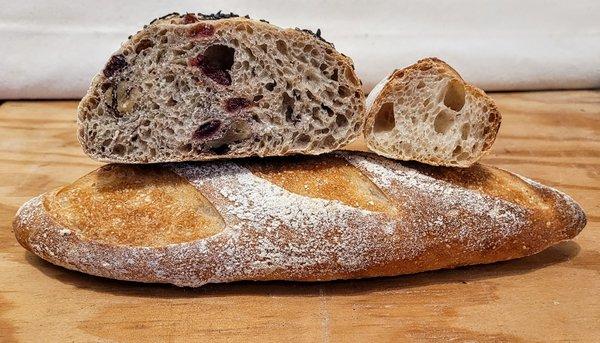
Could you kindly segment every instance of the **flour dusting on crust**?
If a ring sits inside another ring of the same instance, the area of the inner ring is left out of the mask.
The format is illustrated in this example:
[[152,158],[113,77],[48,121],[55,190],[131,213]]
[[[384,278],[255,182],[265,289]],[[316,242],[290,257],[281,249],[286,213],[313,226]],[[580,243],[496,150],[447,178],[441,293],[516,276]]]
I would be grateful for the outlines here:
[[[370,179],[386,196],[396,211],[390,213],[374,212],[347,205],[339,201],[314,198],[293,193],[254,174],[241,163],[230,161],[163,165],[190,182],[211,202],[223,218],[226,227],[222,232],[201,240],[158,247],[146,247],[104,244],[86,238],[75,228],[65,228],[45,210],[42,200],[44,195],[30,200],[19,209],[14,225],[15,234],[22,245],[44,259],[61,266],[95,275],[124,280],[170,283],[180,286],[199,286],[206,283],[245,280],[283,280],[314,281],[394,275],[480,263],[486,263],[530,255],[560,241],[574,237],[585,225],[585,216],[577,204],[563,194],[522,177],[526,190],[539,196],[540,201],[527,207],[516,201],[492,195],[488,189],[476,190],[429,176],[407,164],[398,163],[371,154],[339,152],[330,156],[344,159]],[[515,175],[503,172],[507,178],[495,181],[490,187],[510,187]]]

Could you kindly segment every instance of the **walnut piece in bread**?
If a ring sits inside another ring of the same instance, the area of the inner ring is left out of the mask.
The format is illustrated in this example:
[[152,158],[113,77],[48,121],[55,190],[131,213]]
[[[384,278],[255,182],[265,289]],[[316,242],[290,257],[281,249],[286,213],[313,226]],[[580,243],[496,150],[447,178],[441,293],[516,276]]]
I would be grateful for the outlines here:
[[379,154],[390,158],[402,160],[414,160],[433,165],[466,167],[472,165],[490,150],[500,126],[501,116],[494,101],[481,90],[465,82],[455,70],[444,62],[436,58],[428,58],[406,68],[394,71],[390,76],[383,79],[367,97],[367,116],[364,133],[369,149]]
[[334,150],[353,140],[361,133],[364,120],[364,94],[351,59],[337,52],[334,46],[308,30],[282,29],[268,23],[234,15],[205,15],[189,13],[185,15],[172,14],[154,21],[124,43],[95,78],[78,108],[78,139],[87,155],[97,160],[111,162],[144,163],[295,154],[318,154]]
[[466,168],[436,168],[414,163],[401,163],[368,153],[338,152],[326,155],[162,165],[106,165],[70,185],[32,199],[19,209],[13,225],[15,235],[22,246],[51,263],[90,274],[129,281],[170,283],[180,286],[198,286],[208,283],[244,280],[280,280],[313,281],[396,275],[511,259],[534,254],[558,242],[575,237],[586,224],[585,214],[571,198],[560,192],[509,172],[479,164]]

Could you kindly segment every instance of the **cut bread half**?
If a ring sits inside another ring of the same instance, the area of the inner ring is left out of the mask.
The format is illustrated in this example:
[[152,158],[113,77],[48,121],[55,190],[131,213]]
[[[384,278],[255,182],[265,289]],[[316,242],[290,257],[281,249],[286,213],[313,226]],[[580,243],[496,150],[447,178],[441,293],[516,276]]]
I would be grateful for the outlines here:
[[78,107],[78,138],[85,152],[94,159],[111,162],[142,163],[296,154],[318,154],[334,150],[350,142],[361,133],[364,120],[364,96],[351,59],[339,53],[317,33],[296,29],[282,29],[263,21],[219,13],[215,15],[189,14],[172,14],[154,21],[132,37],[111,57],[102,71],[93,79],[90,89]]
[[436,58],[428,58],[406,68],[394,71],[390,76],[383,79],[367,97],[367,115],[364,134],[369,149],[386,157],[402,160],[413,160],[433,165],[467,167],[479,160],[492,146],[501,123],[501,116],[494,101],[481,90],[465,82],[455,70],[444,62]]

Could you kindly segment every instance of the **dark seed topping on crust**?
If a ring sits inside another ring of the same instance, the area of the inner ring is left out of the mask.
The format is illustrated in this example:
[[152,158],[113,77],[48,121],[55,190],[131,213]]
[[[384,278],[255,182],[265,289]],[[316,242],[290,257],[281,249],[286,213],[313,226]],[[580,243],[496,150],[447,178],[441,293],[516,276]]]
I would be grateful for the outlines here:
[[321,35],[321,30],[319,29],[317,29],[316,33],[308,29],[306,29],[294,28],[298,31],[306,33],[311,35],[324,42],[328,44],[332,47],[334,47],[333,43],[330,42],[324,39]]
[[116,55],[113,55],[105,67],[103,71],[104,76],[106,77],[110,77],[112,76],[123,69],[127,66],[127,63],[124,56],[120,54]]
[[[204,14],[198,13],[198,16],[203,20],[216,20],[223,19],[241,17],[237,14],[235,14],[231,12],[229,13],[223,13],[221,10],[216,13],[212,14]],[[248,19],[250,19],[251,18],[247,15],[242,17]]]

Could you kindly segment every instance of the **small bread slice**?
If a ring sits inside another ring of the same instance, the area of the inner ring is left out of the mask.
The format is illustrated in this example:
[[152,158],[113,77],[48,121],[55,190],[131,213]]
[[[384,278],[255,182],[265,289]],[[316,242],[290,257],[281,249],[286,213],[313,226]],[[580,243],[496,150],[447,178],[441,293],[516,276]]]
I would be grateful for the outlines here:
[[97,160],[109,162],[144,163],[295,154],[319,154],[337,149],[353,140],[361,134],[364,121],[364,94],[351,59],[336,51],[333,45],[323,40],[319,34],[307,30],[283,29],[265,22],[229,14],[212,15],[192,14],[172,14],[156,20],[126,41],[94,79],[78,110],[78,139],[86,154]]
[[436,58],[428,58],[419,61],[415,64],[403,69],[397,70],[388,77],[384,78],[372,91],[367,98],[367,116],[364,133],[369,149],[379,154],[390,158],[402,160],[413,160],[433,165],[467,167],[479,160],[492,146],[501,123],[501,116],[494,101],[481,90],[465,82],[455,70],[444,62]]
[[130,164],[108,164],[69,185],[32,199],[20,207],[13,225],[14,233],[22,246],[51,263],[90,274],[123,280],[170,283],[180,286],[200,286],[207,283],[253,280],[317,281],[397,275],[499,261],[531,255],[561,241],[575,237],[586,224],[585,213],[571,198],[555,190],[514,174],[493,167],[477,164],[469,168],[443,168],[414,163],[402,163],[369,153],[336,152],[328,155],[220,161],[202,163]]

